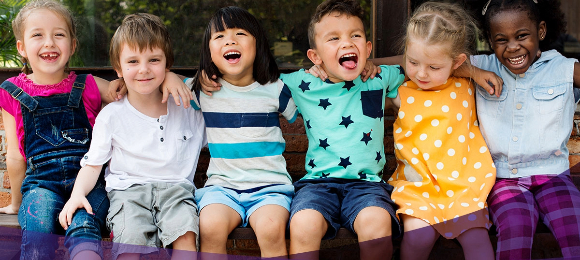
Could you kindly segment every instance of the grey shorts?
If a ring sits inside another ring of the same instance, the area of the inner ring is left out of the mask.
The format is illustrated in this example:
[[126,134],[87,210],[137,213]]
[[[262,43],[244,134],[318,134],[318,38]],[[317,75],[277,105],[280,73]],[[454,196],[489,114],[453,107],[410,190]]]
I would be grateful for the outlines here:
[[112,252],[115,258],[121,253],[139,253],[144,254],[156,252],[158,247],[166,247],[188,231],[194,232],[199,238],[199,218],[194,198],[195,186],[185,183],[176,184],[162,183],[154,183],[150,184],[136,184],[124,190],[114,190],[109,192],[110,206],[107,218],[107,225],[111,231],[111,238],[114,242]]

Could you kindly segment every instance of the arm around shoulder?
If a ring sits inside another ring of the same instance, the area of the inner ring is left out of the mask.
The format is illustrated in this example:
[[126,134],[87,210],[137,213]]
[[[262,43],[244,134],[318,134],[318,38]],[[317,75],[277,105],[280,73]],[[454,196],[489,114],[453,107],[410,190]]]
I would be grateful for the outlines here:
[[579,62],[575,62],[574,65],[574,70],[573,79],[574,87],[579,88],[580,88],[580,64]]

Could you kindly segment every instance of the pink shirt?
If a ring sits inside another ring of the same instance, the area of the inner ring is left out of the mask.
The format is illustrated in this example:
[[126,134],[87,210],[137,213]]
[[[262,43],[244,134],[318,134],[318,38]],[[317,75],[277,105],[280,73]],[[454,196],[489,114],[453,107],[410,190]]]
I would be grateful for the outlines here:
[[[52,85],[40,85],[36,84],[31,80],[26,77],[26,74],[22,73],[15,77],[9,78],[8,80],[25,91],[25,92],[31,96],[49,96],[59,94],[68,93],[72,90],[72,86],[76,78],[76,74],[74,72],[70,72],[67,78],[56,84]],[[15,118],[17,134],[19,141],[19,150],[23,157],[26,157],[24,153],[24,129],[20,103],[16,100],[4,89],[0,89],[0,107],[10,114]],[[85,89],[83,92],[82,98],[90,124],[93,126],[97,115],[101,108],[101,96],[97,85],[92,75],[89,74],[86,79],[85,85]]]

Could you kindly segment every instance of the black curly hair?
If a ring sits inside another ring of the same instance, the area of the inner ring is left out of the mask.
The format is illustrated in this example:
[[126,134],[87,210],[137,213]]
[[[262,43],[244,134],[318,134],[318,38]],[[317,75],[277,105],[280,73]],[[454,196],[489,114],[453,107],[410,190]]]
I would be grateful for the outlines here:
[[540,50],[545,51],[551,49],[550,45],[562,34],[566,32],[566,22],[564,14],[560,8],[561,4],[560,0],[492,0],[487,3],[487,1],[482,1],[480,8],[478,9],[483,11],[477,15],[483,30],[480,38],[484,41],[488,41],[490,32],[490,21],[492,17],[501,12],[512,11],[522,11],[527,12],[529,19],[535,22],[538,26],[542,20],[546,23],[546,36],[544,40],[540,41]]

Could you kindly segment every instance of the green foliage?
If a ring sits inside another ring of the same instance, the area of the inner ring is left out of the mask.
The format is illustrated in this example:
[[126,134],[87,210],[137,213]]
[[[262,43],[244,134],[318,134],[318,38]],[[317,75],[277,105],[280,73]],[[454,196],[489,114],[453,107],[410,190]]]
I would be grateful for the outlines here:
[[7,0],[3,1],[0,1],[0,66],[5,67],[21,67],[22,63],[20,60],[16,46],[16,40],[14,35],[12,31],[12,27],[11,22],[14,18],[18,12],[21,7],[25,4],[26,0]]

